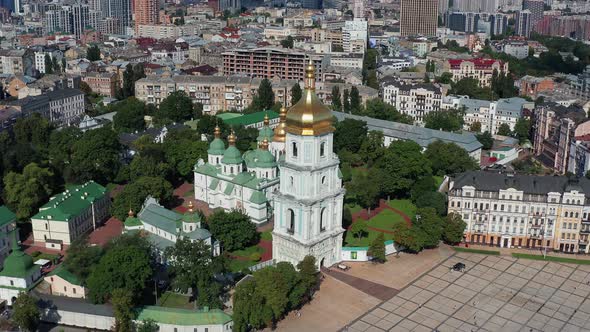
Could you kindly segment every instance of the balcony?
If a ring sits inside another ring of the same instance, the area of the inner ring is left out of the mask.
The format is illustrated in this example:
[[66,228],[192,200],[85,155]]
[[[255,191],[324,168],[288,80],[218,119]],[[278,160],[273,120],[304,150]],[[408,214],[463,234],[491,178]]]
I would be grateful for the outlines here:
[[586,227],[582,227],[584,228],[580,228],[580,234],[590,234],[590,228]]

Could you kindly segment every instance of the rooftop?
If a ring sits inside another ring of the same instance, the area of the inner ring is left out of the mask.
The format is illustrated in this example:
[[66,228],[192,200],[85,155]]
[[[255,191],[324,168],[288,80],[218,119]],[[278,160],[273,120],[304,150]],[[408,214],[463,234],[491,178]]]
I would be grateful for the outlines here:
[[159,323],[190,326],[199,325],[212,325],[225,324],[231,322],[232,320],[231,316],[218,309],[206,310],[194,310],[152,306],[146,306],[139,309],[138,308],[137,319],[139,321],[151,319]]
[[31,219],[40,219],[62,221],[68,222],[86,210],[93,202],[102,198],[106,195],[106,188],[92,181],[90,181],[84,184],[71,186],[64,192],[51,198],[49,202],[42,206],[39,212]]
[[0,226],[3,226],[7,224],[16,220],[16,215],[9,209],[5,206],[0,206]]

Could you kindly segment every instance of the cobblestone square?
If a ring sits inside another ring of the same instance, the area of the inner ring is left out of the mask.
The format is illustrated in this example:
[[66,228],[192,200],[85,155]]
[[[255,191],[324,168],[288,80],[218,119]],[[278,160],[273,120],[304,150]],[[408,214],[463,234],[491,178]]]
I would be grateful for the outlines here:
[[[389,300],[382,303],[348,326],[348,331],[506,331],[590,331],[590,266],[518,259],[506,256],[488,256],[465,253],[457,253],[414,281]],[[463,262],[466,266],[465,272],[456,272],[449,268],[458,262]]]

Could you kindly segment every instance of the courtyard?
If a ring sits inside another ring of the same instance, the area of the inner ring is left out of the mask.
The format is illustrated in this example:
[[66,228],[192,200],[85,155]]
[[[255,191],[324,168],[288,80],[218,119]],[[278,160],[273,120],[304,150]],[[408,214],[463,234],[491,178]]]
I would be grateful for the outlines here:
[[[509,256],[493,256],[459,252],[445,260],[415,280],[390,299],[383,302],[352,322],[343,327],[342,331],[585,331],[590,330],[590,266],[514,258]],[[450,267],[459,262],[465,263],[466,267],[464,272],[451,271]]]

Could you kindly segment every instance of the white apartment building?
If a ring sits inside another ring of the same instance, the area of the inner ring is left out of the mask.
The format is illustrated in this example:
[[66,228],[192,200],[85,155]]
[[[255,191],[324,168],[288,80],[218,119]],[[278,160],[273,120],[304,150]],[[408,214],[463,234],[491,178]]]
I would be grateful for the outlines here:
[[330,65],[332,66],[341,67],[363,69],[363,55],[354,53],[347,53],[343,53],[333,54],[329,56]]
[[445,99],[443,108],[448,109],[452,108],[461,109],[465,112],[464,117],[464,129],[469,130],[474,123],[479,122],[481,125],[481,132],[487,131],[495,135],[502,124],[507,124],[513,132],[518,120],[522,117],[522,113],[524,109],[528,109],[532,110],[534,107],[534,103],[518,97],[502,99],[494,102],[483,100],[464,98],[454,96],[450,96]]
[[395,78],[385,78],[381,84],[381,94],[385,102],[393,106],[401,113],[411,116],[414,120],[416,124],[423,124],[424,116],[431,112],[441,111],[442,98],[443,96],[440,87],[433,84],[421,83],[411,84],[413,83],[405,83]]
[[[350,53],[359,51],[364,52],[367,43],[368,37],[368,22],[363,19],[356,19],[352,21],[346,21],[344,26],[342,29],[342,38],[343,50]],[[362,50],[360,50],[360,46],[364,46]]]
[[516,247],[555,250],[566,252],[588,252],[588,233],[590,233],[588,215],[590,208],[587,204],[587,196],[590,192],[590,180],[583,178],[578,179],[565,177],[545,176],[513,175],[479,171],[470,171],[458,175],[450,180],[449,189],[448,211],[460,214],[467,225],[465,232],[465,242],[510,248]]

